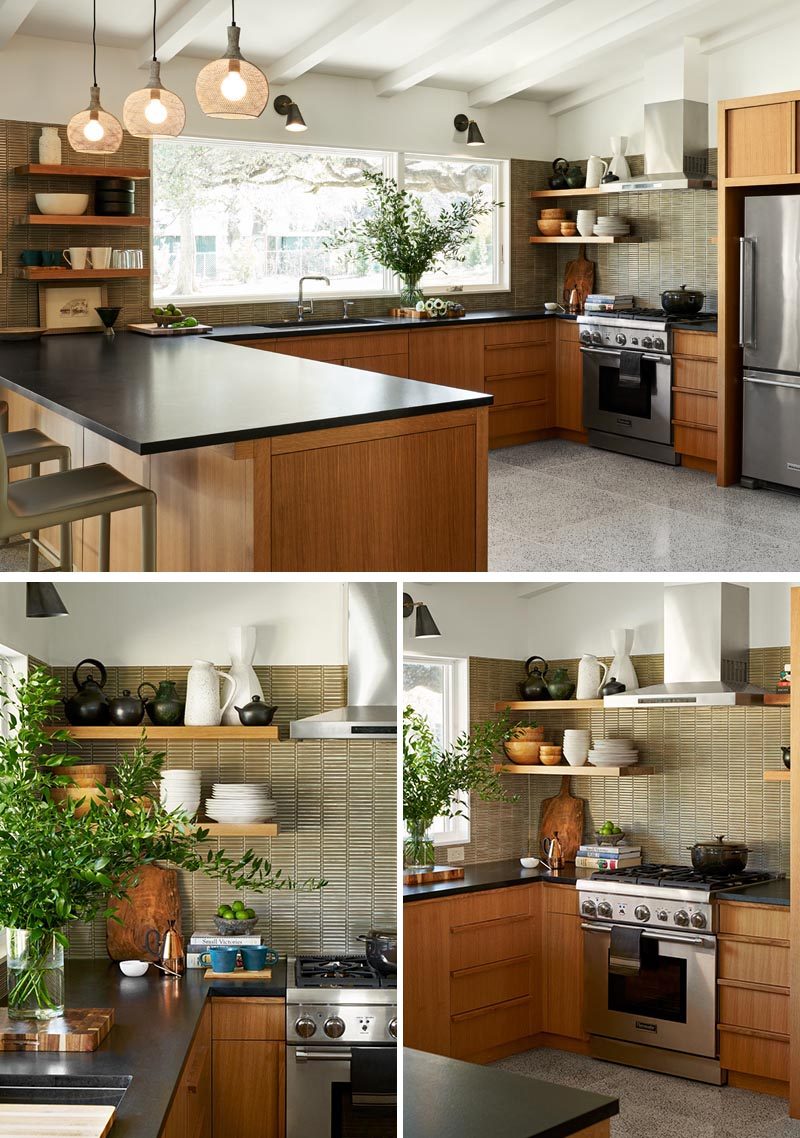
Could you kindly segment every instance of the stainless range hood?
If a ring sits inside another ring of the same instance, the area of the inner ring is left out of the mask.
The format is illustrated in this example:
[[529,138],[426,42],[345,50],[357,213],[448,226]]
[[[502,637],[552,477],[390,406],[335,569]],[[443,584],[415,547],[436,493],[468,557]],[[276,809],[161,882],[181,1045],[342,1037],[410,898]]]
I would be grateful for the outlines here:
[[609,184],[605,188],[614,192],[639,192],[651,190],[708,189],[716,185],[715,181],[708,173],[708,107],[707,103],[684,99],[674,99],[666,101],[649,103],[644,106],[645,173],[642,177],[623,182]]
[[297,739],[394,739],[397,735],[397,682],[396,659],[397,597],[394,583],[351,583],[348,587],[348,704],[344,707],[295,721],[290,724],[290,738]]
[[765,691],[749,683],[749,590],[744,586],[716,582],[664,587],[664,683],[606,697],[603,704],[608,707],[654,707],[661,706],[728,707],[745,706],[762,703]]

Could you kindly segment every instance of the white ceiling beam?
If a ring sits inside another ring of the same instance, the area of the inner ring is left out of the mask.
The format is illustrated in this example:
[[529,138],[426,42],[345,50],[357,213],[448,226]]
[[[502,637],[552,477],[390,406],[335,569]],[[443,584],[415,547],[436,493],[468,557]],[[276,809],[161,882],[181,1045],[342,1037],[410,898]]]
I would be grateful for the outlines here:
[[[157,28],[157,51],[159,60],[163,63],[172,59],[208,28],[210,24],[224,13],[230,13],[230,0],[186,0],[181,6],[161,27]],[[140,68],[147,68],[152,57],[152,32],[138,47],[137,54]],[[220,33],[220,54],[224,43],[224,36]]]
[[17,32],[35,5],[36,0],[0,0],[0,50],[2,50]]
[[270,82],[280,86],[291,82],[332,56],[343,43],[374,28],[399,11],[397,0],[358,0],[336,18],[270,65],[269,70]]
[[741,21],[734,21],[722,28],[700,39],[700,52],[704,54],[713,54],[744,41],[784,23],[790,14],[798,15],[798,8],[796,0],[781,0],[776,4],[772,5],[752,18]]
[[381,97],[391,97],[421,83],[435,74],[441,74],[450,65],[477,52],[564,7],[563,0],[511,0],[511,2],[497,5],[485,17],[466,22],[437,41],[430,49],[399,67],[373,80],[374,92]]
[[645,33],[652,34],[675,23],[690,10],[706,4],[709,0],[670,0],[667,6],[660,0],[637,0],[636,9],[595,29],[590,33],[559,48],[543,52],[520,69],[471,91],[468,98],[470,107],[487,107],[528,89],[542,84],[601,56],[612,48],[619,62],[619,50]]
[[596,100],[633,85],[641,81],[644,76],[643,70],[637,70],[631,72],[604,77],[597,81],[586,85],[550,101],[547,105],[548,113],[552,116],[558,116],[586,105]]

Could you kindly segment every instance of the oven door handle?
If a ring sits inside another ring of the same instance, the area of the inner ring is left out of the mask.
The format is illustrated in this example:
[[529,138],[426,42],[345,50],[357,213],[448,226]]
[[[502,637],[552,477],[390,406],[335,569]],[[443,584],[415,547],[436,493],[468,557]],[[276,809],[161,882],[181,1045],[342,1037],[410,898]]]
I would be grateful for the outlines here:
[[322,1062],[327,1061],[349,1062],[352,1057],[352,1051],[348,1048],[326,1050],[320,1049],[306,1050],[302,1048],[295,1048],[295,1056],[296,1062],[301,1062],[318,1061]]
[[[643,938],[675,943],[707,945],[713,943],[713,938],[709,937],[679,934],[666,931],[643,929],[642,934]],[[584,931],[594,933],[610,933],[614,926],[606,925],[581,923],[581,927]]]
[[[581,349],[582,353],[588,356],[614,357],[619,361],[620,353],[619,349],[609,349],[585,346]],[[641,353],[642,359],[662,364],[670,364],[670,357],[667,355],[661,355],[650,353]]]

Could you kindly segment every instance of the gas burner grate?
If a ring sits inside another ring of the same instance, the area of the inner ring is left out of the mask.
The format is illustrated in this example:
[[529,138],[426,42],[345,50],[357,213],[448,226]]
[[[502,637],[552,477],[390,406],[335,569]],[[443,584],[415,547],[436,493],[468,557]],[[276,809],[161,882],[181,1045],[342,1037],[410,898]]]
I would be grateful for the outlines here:
[[302,956],[297,958],[295,970],[297,987],[304,988],[365,988],[396,987],[396,979],[379,976],[367,962],[366,957],[345,955],[347,956]]
[[675,865],[644,864],[640,866],[598,871],[592,874],[591,880],[613,880],[658,887],[675,887],[711,891],[720,890],[738,886],[746,886],[772,880],[775,876],[767,872],[749,871],[727,875],[702,874],[690,867]]

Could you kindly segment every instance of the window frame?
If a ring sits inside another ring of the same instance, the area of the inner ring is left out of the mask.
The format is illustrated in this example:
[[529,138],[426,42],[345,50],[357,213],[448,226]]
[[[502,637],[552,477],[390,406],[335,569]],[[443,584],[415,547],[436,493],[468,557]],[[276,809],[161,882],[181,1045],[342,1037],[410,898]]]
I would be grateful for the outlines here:
[[[16,683],[28,676],[29,666],[29,659],[26,655],[4,645],[0,644],[0,682],[6,683],[10,677]],[[6,928],[0,925],[0,963],[7,961],[7,943]],[[11,733],[8,725],[5,706],[0,709],[0,735],[6,737]]]
[[[469,730],[469,663],[467,658],[446,656],[434,656],[411,652],[403,652],[403,666],[410,663],[423,665],[438,664],[445,667],[443,689],[445,745],[449,745],[463,732]],[[439,818],[441,825],[432,831],[431,836],[435,847],[458,846],[468,844],[470,839],[469,794],[460,794],[457,799],[467,810],[466,814],[447,819]]]

